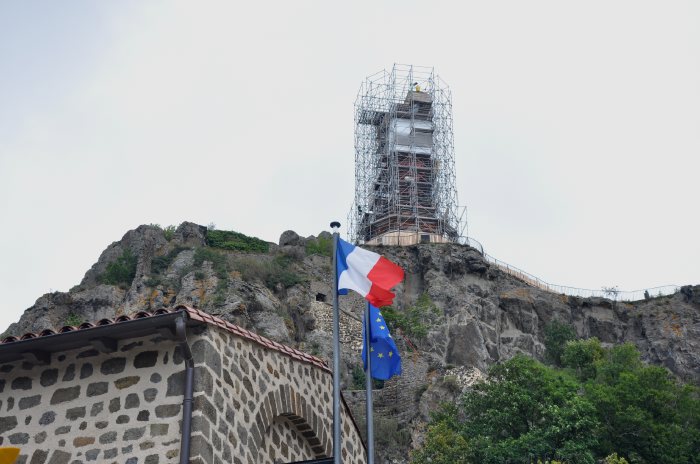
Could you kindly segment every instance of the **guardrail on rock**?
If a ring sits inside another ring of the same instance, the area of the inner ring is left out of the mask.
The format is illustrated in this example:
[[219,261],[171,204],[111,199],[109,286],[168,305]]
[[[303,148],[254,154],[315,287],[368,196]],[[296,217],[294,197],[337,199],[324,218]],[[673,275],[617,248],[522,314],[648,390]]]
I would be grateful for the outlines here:
[[533,287],[549,292],[584,298],[598,297],[602,298],[606,298],[617,301],[637,301],[650,298],[669,295],[676,293],[681,289],[678,285],[666,285],[640,290],[627,291],[619,290],[615,287],[605,288],[599,290],[587,289],[565,286],[550,284],[516,267],[495,258],[489,255],[485,252],[482,244],[478,241],[470,237],[458,237],[457,243],[468,246],[477,250],[485,259],[489,263],[504,272],[516,278]]

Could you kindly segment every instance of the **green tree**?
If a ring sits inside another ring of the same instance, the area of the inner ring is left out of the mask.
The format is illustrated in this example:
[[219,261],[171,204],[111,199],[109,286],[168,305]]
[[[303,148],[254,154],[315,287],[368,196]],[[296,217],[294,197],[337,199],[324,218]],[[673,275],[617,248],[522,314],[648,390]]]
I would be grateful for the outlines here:
[[127,286],[131,284],[136,274],[137,258],[129,249],[126,249],[115,261],[108,264],[103,274],[98,279],[100,283],[114,285]]
[[604,459],[603,464],[629,464],[629,462],[623,457],[618,457],[617,453],[612,453]]
[[555,320],[553,320],[545,326],[544,331],[545,356],[548,362],[557,366],[561,366],[561,356],[564,350],[566,343],[576,338],[576,333],[574,329],[571,325]]
[[631,462],[667,464],[700,463],[700,400],[696,387],[680,385],[665,368],[654,366],[647,366],[642,363],[638,352],[632,344],[624,344],[606,350],[604,357],[596,363],[596,377],[587,382],[585,387],[586,395],[596,407],[598,417],[601,423],[598,453],[604,456],[614,451],[629,458]]
[[[459,413],[449,408],[433,422],[433,435],[428,434],[425,449],[416,455],[424,460],[415,462],[434,462],[425,459],[441,453],[448,457],[456,455],[464,456],[460,462],[492,464],[515,463],[529,464],[539,459],[546,461],[557,459],[572,464],[594,464],[592,450],[597,444],[595,432],[597,425],[594,406],[578,394],[580,385],[576,380],[525,356],[517,356],[490,369],[487,381],[475,385],[472,391],[465,394]],[[456,448],[444,444],[455,440],[455,434],[462,438]]]
[[423,447],[413,453],[411,463],[416,464],[469,464],[467,457],[469,452],[468,441],[461,431],[461,424],[458,418],[458,411],[455,405],[446,405],[439,411],[433,414],[431,423],[428,428]]
[[563,367],[572,369],[579,380],[585,380],[596,376],[596,364],[605,356],[605,351],[597,338],[590,338],[592,339],[568,341],[564,347],[560,360]]
[[596,459],[612,464],[700,464],[700,392],[696,386],[680,384],[664,367],[644,365],[635,346],[628,343],[607,349],[602,347],[597,339],[566,342],[561,358],[564,367],[560,369],[545,366],[530,358],[519,356],[491,368],[486,381],[475,385],[471,391],[466,393],[460,406],[448,406],[433,418],[429,427],[424,447],[413,455],[415,464],[452,462],[498,464],[564,461],[568,464],[591,463]]

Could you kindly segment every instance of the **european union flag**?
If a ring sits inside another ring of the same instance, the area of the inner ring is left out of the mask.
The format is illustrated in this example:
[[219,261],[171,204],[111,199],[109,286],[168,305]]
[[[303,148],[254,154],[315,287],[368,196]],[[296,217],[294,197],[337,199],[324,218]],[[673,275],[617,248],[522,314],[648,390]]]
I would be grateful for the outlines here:
[[[395,343],[389,332],[388,328],[379,309],[369,304],[370,324],[370,336],[371,374],[372,378],[382,380],[389,380],[392,376],[401,374],[401,359]],[[366,355],[367,346],[366,339],[366,321],[363,321],[363,344],[362,357],[365,370],[366,371],[367,360]]]

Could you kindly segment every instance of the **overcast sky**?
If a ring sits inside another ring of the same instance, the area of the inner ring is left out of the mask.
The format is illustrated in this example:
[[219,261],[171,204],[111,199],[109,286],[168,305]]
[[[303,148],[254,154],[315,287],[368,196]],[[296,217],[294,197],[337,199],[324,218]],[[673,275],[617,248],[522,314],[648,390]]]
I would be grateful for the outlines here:
[[554,284],[596,289],[616,285],[628,291],[668,284],[700,284],[700,3],[695,1],[620,1],[340,2],[279,1],[275,2],[77,1],[1,1],[0,10],[0,332],[42,294],[75,286],[106,246],[142,223],[177,224],[185,220],[232,229],[274,242],[286,228],[314,236],[336,218],[345,224],[354,189],[353,104],[363,78],[398,63],[432,66],[453,91],[456,170],[460,203],[468,206],[469,235],[479,240],[490,254]]

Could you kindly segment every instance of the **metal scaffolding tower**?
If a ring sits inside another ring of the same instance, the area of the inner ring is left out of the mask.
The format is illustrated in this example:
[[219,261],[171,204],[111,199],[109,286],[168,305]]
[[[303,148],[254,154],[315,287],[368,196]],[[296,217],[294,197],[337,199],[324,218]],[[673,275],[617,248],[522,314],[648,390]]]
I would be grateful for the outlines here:
[[455,183],[451,90],[430,68],[395,64],[389,73],[385,70],[368,77],[362,85],[355,103],[355,199],[348,218],[350,239],[356,243],[402,245],[430,242],[455,242],[464,232],[466,225],[466,208],[459,207]]

